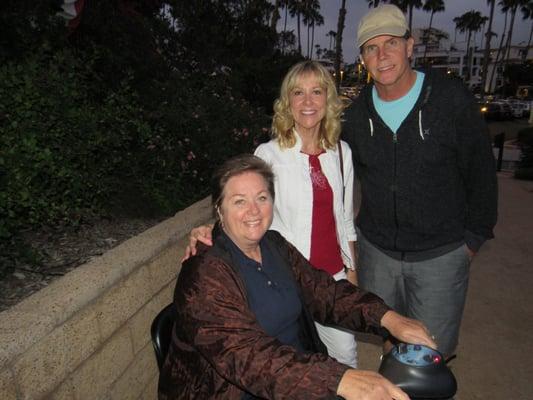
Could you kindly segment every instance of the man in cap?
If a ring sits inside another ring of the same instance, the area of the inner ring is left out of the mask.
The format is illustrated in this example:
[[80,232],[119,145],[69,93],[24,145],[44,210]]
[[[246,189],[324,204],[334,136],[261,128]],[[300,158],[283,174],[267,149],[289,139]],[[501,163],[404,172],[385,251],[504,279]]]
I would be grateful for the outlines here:
[[358,278],[362,287],[377,294],[400,313],[423,321],[435,337],[440,350],[447,356],[454,354],[467,292],[470,262],[485,240],[492,238],[497,212],[497,186],[494,159],[486,125],[471,95],[461,82],[431,71],[422,72],[411,69],[409,58],[412,54],[414,41],[410,36],[404,14],[395,5],[384,5],[373,9],[361,19],[358,27],[357,42],[363,62],[373,81],[363,89],[360,95],[346,112],[342,138],[352,147],[355,170],[361,183],[361,207],[357,218],[359,255]]

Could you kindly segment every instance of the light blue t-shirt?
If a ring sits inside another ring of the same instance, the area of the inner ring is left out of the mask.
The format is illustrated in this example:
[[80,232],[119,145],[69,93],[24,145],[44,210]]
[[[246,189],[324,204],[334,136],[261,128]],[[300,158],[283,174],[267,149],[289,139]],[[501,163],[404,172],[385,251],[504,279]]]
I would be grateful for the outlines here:
[[396,100],[390,101],[384,101],[380,99],[374,85],[372,92],[373,102],[377,112],[389,128],[395,133],[414,106],[421,92],[425,74],[419,71],[416,71],[416,80],[413,86],[406,95]]

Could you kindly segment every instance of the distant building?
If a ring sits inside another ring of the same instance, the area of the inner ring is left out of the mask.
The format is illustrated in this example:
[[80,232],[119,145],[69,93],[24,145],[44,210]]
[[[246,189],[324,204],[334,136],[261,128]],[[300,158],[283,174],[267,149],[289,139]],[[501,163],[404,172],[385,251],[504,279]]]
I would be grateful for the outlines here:
[[[451,42],[447,33],[433,28],[430,33],[427,29],[416,29],[412,32],[415,43],[412,59],[412,64],[415,68],[429,65],[435,69],[440,69],[463,79],[470,88],[475,88],[481,85],[484,52],[484,48],[471,46],[468,53],[465,42]],[[504,85],[503,66],[494,62],[498,52],[497,47],[490,50],[490,59],[487,70],[486,92],[492,93],[497,88]],[[526,46],[513,45],[510,49],[509,62],[518,64],[523,62]],[[527,60],[533,60],[533,48],[528,55]],[[470,74],[468,72],[468,57],[471,57]],[[470,79],[466,81],[468,74]]]
[[[335,77],[335,71],[334,62],[328,59],[318,59],[316,61],[322,64],[331,74],[331,75]],[[341,86],[344,77],[345,71],[345,63],[341,62],[340,68],[341,78]]]
[[[335,72],[334,62],[332,60],[328,59],[319,59],[315,61],[317,61],[323,65],[333,76]],[[345,69],[345,63],[341,61],[341,63],[340,67],[341,71]]]

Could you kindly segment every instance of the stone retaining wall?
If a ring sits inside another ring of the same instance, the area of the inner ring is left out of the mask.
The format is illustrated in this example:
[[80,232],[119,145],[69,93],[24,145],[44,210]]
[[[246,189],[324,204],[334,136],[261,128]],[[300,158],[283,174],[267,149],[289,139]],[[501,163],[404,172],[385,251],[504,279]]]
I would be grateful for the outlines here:
[[185,237],[191,228],[211,219],[210,199],[206,198],[163,222],[69,273],[10,309],[0,313],[0,400],[43,399],[62,399],[77,400],[156,399],[158,370],[150,338],[150,325],[157,312],[170,302],[185,244]]

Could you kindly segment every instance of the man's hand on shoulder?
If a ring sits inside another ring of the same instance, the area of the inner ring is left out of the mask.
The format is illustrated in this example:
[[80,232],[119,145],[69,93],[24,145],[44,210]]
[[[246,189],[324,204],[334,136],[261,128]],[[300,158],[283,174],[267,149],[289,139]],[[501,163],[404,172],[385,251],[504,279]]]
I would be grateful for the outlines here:
[[197,243],[199,242],[203,243],[208,246],[212,246],[212,232],[214,225],[212,224],[200,226],[192,229],[189,236],[189,243],[185,249],[185,253],[181,261],[182,263],[188,259],[192,256],[196,255],[196,251]]

